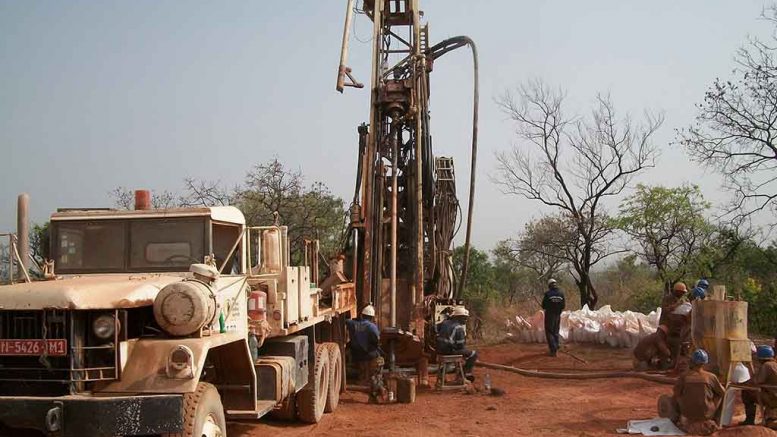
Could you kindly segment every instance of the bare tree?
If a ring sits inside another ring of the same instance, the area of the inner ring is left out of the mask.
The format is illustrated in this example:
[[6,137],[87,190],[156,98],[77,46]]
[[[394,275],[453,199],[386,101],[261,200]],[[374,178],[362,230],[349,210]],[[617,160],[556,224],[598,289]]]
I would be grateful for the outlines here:
[[237,189],[231,192],[223,187],[220,181],[206,181],[189,177],[184,180],[185,187],[183,195],[179,196],[178,201],[178,205],[185,207],[208,206],[226,206],[234,203],[234,193]]
[[[695,124],[678,132],[679,142],[694,160],[719,171],[724,175],[726,187],[734,193],[735,199],[725,211],[724,216],[734,219],[745,219],[760,211],[777,211],[777,116],[777,61],[775,57],[777,38],[774,34],[768,43],[755,38],[739,49],[735,57],[736,67],[733,71],[734,79],[728,80],[716,79],[706,92],[702,103],[698,104]],[[761,16],[777,25],[777,7],[772,7]]]
[[578,117],[567,118],[563,111],[564,92],[552,90],[540,81],[534,81],[518,88],[517,95],[508,92],[497,102],[516,124],[518,137],[521,141],[509,151],[497,154],[498,174],[495,179],[505,193],[518,195],[557,209],[574,224],[578,239],[572,263],[576,284],[580,293],[581,304],[594,308],[598,298],[590,276],[591,266],[611,253],[603,244],[612,230],[608,225],[602,200],[620,194],[635,174],[655,164],[656,148],[651,142],[653,135],[663,122],[663,115],[656,116],[646,113],[644,123],[637,125],[627,116],[619,120],[609,96],[598,95],[589,119]]

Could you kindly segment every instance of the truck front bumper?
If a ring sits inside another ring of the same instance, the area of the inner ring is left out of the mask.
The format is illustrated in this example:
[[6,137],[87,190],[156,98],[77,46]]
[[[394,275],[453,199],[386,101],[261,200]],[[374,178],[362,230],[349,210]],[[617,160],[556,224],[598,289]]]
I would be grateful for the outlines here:
[[161,395],[105,397],[73,395],[58,397],[0,397],[0,423],[8,427],[36,429],[50,435],[66,437],[73,436],[89,436],[144,435],[180,432],[183,428],[183,395]]

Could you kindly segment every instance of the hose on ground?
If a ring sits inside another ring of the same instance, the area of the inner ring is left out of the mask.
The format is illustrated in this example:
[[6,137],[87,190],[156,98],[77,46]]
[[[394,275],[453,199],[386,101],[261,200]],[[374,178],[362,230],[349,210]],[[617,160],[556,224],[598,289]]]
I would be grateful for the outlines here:
[[562,373],[522,369],[510,366],[478,361],[477,365],[481,367],[515,373],[523,376],[556,379],[588,380],[593,379],[630,378],[637,378],[653,382],[665,384],[675,384],[676,378],[633,371],[606,371],[579,373]]

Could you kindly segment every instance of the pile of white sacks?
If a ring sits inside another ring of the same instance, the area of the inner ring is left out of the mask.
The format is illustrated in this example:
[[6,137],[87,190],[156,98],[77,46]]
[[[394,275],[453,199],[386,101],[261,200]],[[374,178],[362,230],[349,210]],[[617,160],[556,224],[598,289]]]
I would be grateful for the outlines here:
[[[632,348],[638,343],[640,339],[656,331],[660,314],[660,309],[647,314],[629,311],[622,312],[613,311],[609,305],[594,311],[589,310],[587,306],[580,310],[563,312],[561,318],[560,336],[564,342],[590,343],[605,344],[612,347]],[[529,317],[515,316],[514,320],[507,319],[508,336],[518,341],[523,342],[545,343],[544,329],[544,314],[542,310]]]

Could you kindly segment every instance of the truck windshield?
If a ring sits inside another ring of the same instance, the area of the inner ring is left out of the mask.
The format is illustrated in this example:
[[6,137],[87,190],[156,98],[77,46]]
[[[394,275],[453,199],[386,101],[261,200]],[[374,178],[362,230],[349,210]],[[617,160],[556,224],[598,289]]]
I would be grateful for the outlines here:
[[65,273],[165,271],[187,271],[191,263],[203,262],[206,251],[206,226],[205,219],[179,219],[105,220],[54,222],[53,254],[57,271]]

